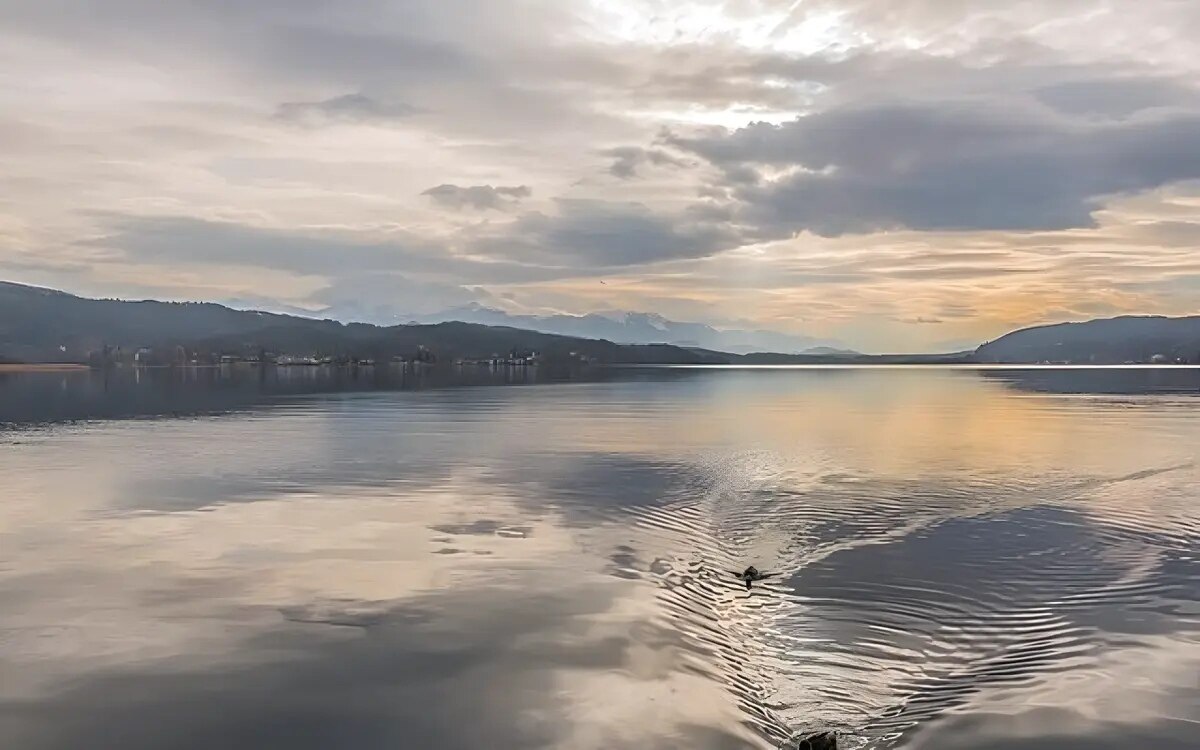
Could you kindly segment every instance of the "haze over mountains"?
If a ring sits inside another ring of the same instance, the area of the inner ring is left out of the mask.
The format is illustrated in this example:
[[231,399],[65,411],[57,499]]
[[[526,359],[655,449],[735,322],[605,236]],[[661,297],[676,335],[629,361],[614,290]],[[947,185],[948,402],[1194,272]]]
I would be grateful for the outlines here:
[[791,354],[856,354],[835,340],[823,339],[768,330],[718,329],[705,324],[674,321],[653,313],[615,311],[578,316],[561,314],[543,316],[514,314],[477,304],[471,304],[428,315],[414,316],[412,320],[423,323],[434,323],[454,320],[493,326],[506,326],[570,336],[610,340],[618,343],[637,344],[666,343],[679,346],[703,348],[735,353],[772,352]]
[[[774,352],[790,354],[835,355],[853,356],[859,354],[838,340],[735,325],[718,327],[701,323],[677,321],[655,313],[612,310],[580,315],[564,314],[519,314],[477,303],[469,303],[431,312],[411,312],[395,306],[342,301],[317,312],[273,304],[270,309],[297,316],[390,326],[413,323],[432,324],[457,321],[492,326],[504,326],[567,336],[607,340],[624,344],[666,343],[684,347],[696,347],[733,353]],[[254,300],[234,299],[227,304],[236,309],[257,309],[263,306]]]
[[[615,320],[603,316],[526,318],[484,308],[461,309],[462,320],[381,326],[231,308],[212,303],[177,303],[149,301],[90,300],[54,290],[0,282],[0,361],[31,362],[83,362],[103,347],[179,349],[210,354],[252,355],[265,351],[282,354],[377,358],[410,357],[425,349],[443,359],[489,357],[517,352],[538,352],[546,359],[616,363],[734,364],[951,362],[1120,364],[1125,362],[1200,363],[1200,318],[1126,317],[1034,327],[1010,333],[973,351],[954,354],[901,354],[873,356],[815,347],[800,351],[770,351],[771,332],[721,332],[704,325],[676,323],[653,315],[629,315]],[[747,334],[762,334],[765,345],[759,352],[747,353],[720,346],[723,337]],[[483,324],[487,320],[540,327],[544,330]],[[801,340],[793,336],[779,342],[797,346]]]

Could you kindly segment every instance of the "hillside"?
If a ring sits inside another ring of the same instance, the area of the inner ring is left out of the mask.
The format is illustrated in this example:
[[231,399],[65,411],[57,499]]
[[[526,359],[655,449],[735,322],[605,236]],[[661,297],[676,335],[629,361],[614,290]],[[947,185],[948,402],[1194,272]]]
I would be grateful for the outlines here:
[[1017,363],[1062,362],[1086,364],[1118,364],[1128,362],[1175,361],[1200,362],[1200,316],[1179,318],[1148,316],[1127,316],[1079,323],[1068,323],[1033,327],[1013,332],[979,347],[974,354],[975,361],[987,363]]
[[569,337],[511,328],[455,322],[429,325],[377,326],[239,310],[211,303],[136,302],[87,299],[52,290],[0,282],[0,359],[28,362],[86,362],[91,354],[107,347],[130,351],[145,347],[167,355],[181,347],[191,355],[256,354],[261,351],[302,356],[338,356],[383,358],[415,356],[422,346],[442,360],[507,355],[510,351],[539,352],[546,359],[574,359],[581,356],[603,363],[724,363],[729,359],[670,346],[624,346],[605,341]]

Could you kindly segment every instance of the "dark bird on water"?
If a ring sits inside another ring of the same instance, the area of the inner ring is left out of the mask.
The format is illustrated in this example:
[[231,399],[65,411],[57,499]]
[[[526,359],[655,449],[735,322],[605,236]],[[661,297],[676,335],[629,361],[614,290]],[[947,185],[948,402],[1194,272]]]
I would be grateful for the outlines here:
[[752,565],[745,570],[739,576],[745,583],[747,590],[751,590],[753,582],[758,581],[777,575],[773,573],[762,573]]

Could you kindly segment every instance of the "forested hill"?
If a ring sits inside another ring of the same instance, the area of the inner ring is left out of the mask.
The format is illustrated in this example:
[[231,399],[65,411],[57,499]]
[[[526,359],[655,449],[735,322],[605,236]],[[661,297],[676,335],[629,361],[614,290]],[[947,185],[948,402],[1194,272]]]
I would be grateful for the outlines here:
[[1151,316],[1127,316],[1077,323],[1067,323],[1034,327],[1015,331],[983,345],[976,350],[974,360],[985,363],[1016,363],[1065,362],[1085,364],[1118,364],[1128,362],[1177,362],[1200,363],[1200,316],[1175,318]]

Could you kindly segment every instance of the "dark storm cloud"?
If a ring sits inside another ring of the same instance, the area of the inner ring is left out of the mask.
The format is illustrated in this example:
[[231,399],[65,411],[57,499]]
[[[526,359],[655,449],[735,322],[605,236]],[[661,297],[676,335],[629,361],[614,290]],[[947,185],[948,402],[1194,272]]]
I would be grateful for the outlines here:
[[714,201],[703,201],[690,205],[687,209],[687,215],[699,221],[714,222],[726,222],[734,220],[735,212],[732,206]]
[[526,185],[510,186],[492,186],[488,185],[463,187],[451,184],[443,184],[424,191],[422,195],[445,207],[456,209],[472,208],[478,210],[503,210],[516,206],[521,199],[532,196],[532,190]]
[[1112,118],[1123,118],[1149,109],[1160,108],[1175,108],[1200,105],[1200,90],[1171,79],[1089,79],[1068,81],[1036,89],[1034,95],[1045,104],[1066,114]]
[[628,179],[637,176],[638,168],[643,165],[683,167],[688,166],[687,161],[660,149],[631,146],[606,149],[602,155],[612,158],[613,162],[609,170],[612,175],[622,179]]
[[1091,214],[1105,195],[1145,190],[1200,176],[1200,114],[1182,113],[1101,123],[1068,120],[1036,107],[1012,107],[975,102],[884,104],[833,109],[777,126],[760,123],[732,132],[670,139],[675,146],[693,151],[726,171],[758,165],[794,171],[778,180],[736,188],[745,217],[767,236],[784,236],[804,229],[829,236],[901,228],[924,230],[1033,230],[1091,226]]
[[362,94],[347,94],[320,101],[308,102],[286,102],[279,105],[276,115],[284,119],[298,121],[333,119],[360,121],[401,119],[417,113],[418,109],[402,102],[381,101]]
[[726,226],[678,220],[675,216],[655,213],[643,204],[592,200],[558,200],[558,213],[551,215],[534,212],[525,214],[501,232],[478,238],[472,247],[487,254],[528,262],[575,267],[606,267],[629,266],[675,259],[703,257],[739,244],[737,235]]
[[[322,232],[287,231],[182,217],[110,217],[110,233],[86,244],[121,251],[126,259],[166,265],[234,266],[255,267],[326,276],[330,284],[313,300],[340,309],[363,306],[366,296],[380,302],[362,310],[374,319],[400,293],[410,300],[413,313],[481,299],[481,293],[469,285],[535,282],[593,274],[607,268],[706,256],[737,245],[740,239],[722,225],[657,214],[641,204],[582,200],[561,200],[556,214],[528,212],[513,221],[484,225],[484,229],[441,243],[402,234],[386,241],[369,241],[357,236]],[[469,255],[452,253],[452,245],[460,245]],[[432,298],[443,299],[445,304],[435,305]]]

